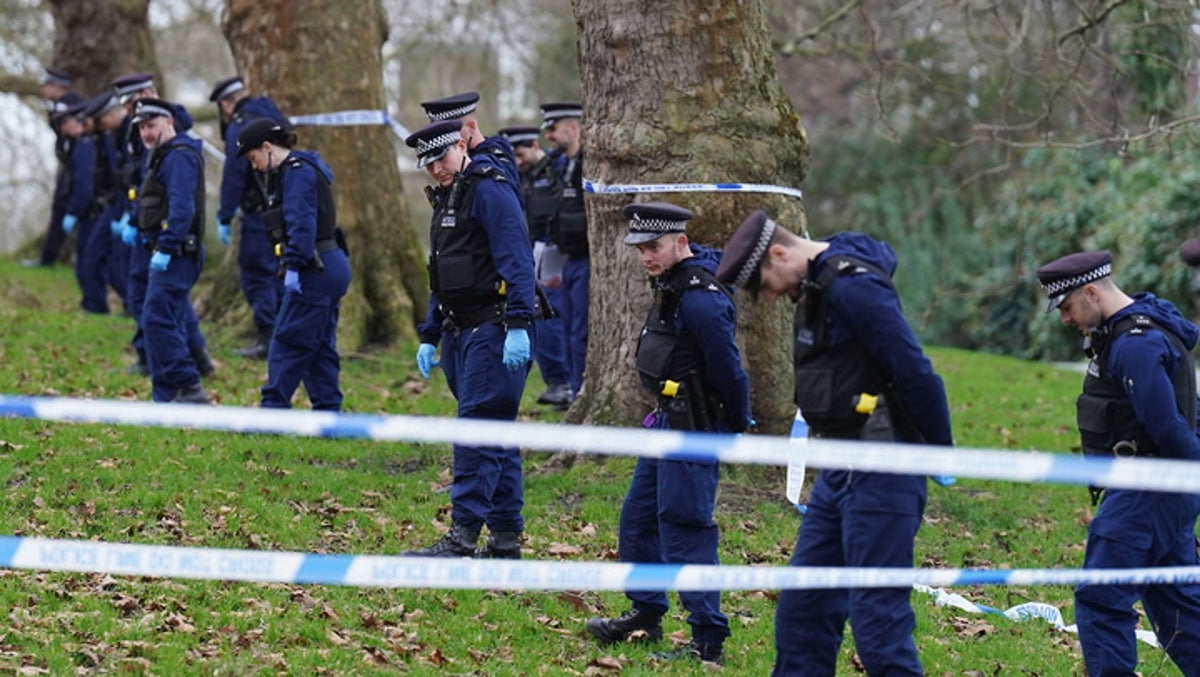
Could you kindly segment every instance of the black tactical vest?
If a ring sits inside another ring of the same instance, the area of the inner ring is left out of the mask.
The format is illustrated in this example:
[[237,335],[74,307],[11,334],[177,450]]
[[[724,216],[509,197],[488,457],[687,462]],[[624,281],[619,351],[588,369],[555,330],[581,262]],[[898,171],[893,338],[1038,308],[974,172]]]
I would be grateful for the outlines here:
[[1112,343],[1122,334],[1141,335],[1150,327],[1159,329],[1183,357],[1172,378],[1178,411],[1189,424],[1190,429],[1195,430],[1196,390],[1194,356],[1176,335],[1148,316],[1133,314],[1118,321],[1104,331],[1093,333],[1090,338],[1092,353],[1083,386],[1083,391],[1077,400],[1077,422],[1080,432],[1084,455],[1113,456],[1157,456],[1159,451],[1135,415],[1132,404],[1120,383],[1108,377],[1105,368]]
[[730,291],[702,266],[685,260],[676,266],[663,278],[655,281],[655,302],[651,307],[639,339],[636,357],[636,365],[643,385],[658,394],[664,380],[682,381],[689,375],[702,372],[704,367],[703,354],[695,337],[690,334],[680,335],[676,327],[678,308],[682,295],[690,290],[718,292],[730,297]]
[[561,199],[562,185],[561,179],[554,170],[551,155],[546,154],[531,170],[522,177],[522,186],[529,234],[531,241],[546,241],[550,239],[554,222]]
[[890,276],[879,267],[851,256],[834,255],[826,261],[817,275],[810,269],[810,279],[805,282],[805,296],[797,308],[794,323],[794,337],[795,401],[814,433],[827,437],[858,439],[868,416],[854,411],[855,398],[862,393],[877,394],[885,392],[890,385],[884,372],[856,340],[833,346],[827,344],[824,335],[829,307],[828,290],[837,276],[873,273],[890,286]]
[[459,174],[449,188],[439,188],[434,191],[436,198],[430,233],[431,251],[428,267],[431,287],[444,309],[452,313],[475,309],[481,306],[503,300],[503,281],[497,271],[486,232],[481,224],[471,219],[470,210],[478,184],[483,180],[507,181],[502,171],[492,166],[470,165],[465,173]]
[[200,170],[194,195],[195,205],[194,215],[188,233],[196,236],[197,240],[202,241],[204,236],[206,197],[206,190],[203,172],[203,159],[198,151],[189,146],[180,144],[171,144],[156,148],[152,153],[144,182],[139,193],[139,230],[152,241],[157,239],[159,232],[166,228],[169,211],[168,196],[165,186],[160,182],[156,174],[158,168],[166,154],[175,151],[185,151],[194,154],[200,162]]
[[[316,243],[334,239],[337,226],[336,206],[333,196],[331,183],[318,165],[310,159],[291,153],[280,167],[280,175],[277,180],[280,197],[272,202],[280,203],[288,197],[282,194],[283,186],[282,174],[287,171],[299,168],[304,164],[310,165],[316,175],[317,207],[317,220]],[[268,236],[273,244],[284,244],[287,240],[286,225],[283,221],[282,204],[274,204],[262,212],[264,222],[267,226]]]
[[553,240],[561,251],[567,255],[581,257],[588,255],[587,223],[584,202],[584,194],[582,182],[583,151],[568,161],[557,216],[554,222]]

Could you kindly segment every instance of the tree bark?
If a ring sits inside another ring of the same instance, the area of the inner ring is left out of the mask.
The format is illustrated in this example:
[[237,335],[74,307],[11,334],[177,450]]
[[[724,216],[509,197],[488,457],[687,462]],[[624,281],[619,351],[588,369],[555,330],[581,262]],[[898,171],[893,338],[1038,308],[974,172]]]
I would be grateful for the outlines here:
[[79,2],[75,0],[50,0],[49,4],[55,26],[53,56],[51,65],[67,70],[74,78],[73,89],[86,98],[110,89],[112,79],[122,74],[139,70],[157,72],[157,63],[148,15],[149,0],[95,0],[91,2]]
[[[650,4],[639,0],[572,0],[578,28],[584,122],[585,176],[601,183],[761,183],[797,187],[807,172],[809,148],[805,131],[779,83],[761,1],[669,0]],[[640,420],[650,400],[637,383],[633,361],[638,337],[650,300],[647,278],[631,248],[621,242],[627,226],[619,211],[636,196],[587,196],[591,261],[589,352],[584,390],[570,412],[570,420],[623,425]],[[753,384],[752,407],[758,422],[769,432],[784,432],[795,411],[791,389],[790,304],[756,304],[739,295],[739,339]],[[804,208],[795,198],[727,193],[663,193],[640,199],[664,200],[691,209],[698,216],[688,225],[689,238],[698,243],[719,248],[748,213],[760,207],[795,232],[805,228]]]
[[[353,274],[351,290],[342,301],[339,344],[349,350],[400,339],[415,340],[415,322],[423,316],[428,293],[424,254],[411,226],[396,160],[397,142],[388,127],[299,127],[299,147],[317,149],[335,172],[334,188],[339,222],[349,241]],[[380,0],[350,0],[333,4],[316,0],[226,0],[221,27],[231,46],[234,59],[250,91],[271,96],[288,116],[354,109],[385,110],[382,80],[382,48],[389,28]],[[240,304],[235,284],[224,301],[215,299],[207,305],[214,311]],[[237,279],[236,261],[226,256],[220,276]]]

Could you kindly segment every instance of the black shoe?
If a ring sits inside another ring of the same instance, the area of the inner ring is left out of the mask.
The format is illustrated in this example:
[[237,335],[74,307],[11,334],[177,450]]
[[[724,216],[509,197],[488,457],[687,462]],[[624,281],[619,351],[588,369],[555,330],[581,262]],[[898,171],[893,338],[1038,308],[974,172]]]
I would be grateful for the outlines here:
[[201,404],[210,404],[206,393],[201,385],[197,383],[196,385],[180,389],[172,401],[174,403]]
[[216,371],[216,366],[212,359],[210,354],[207,349],[192,352],[192,358],[200,376],[204,378],[212,377]]
[[650,653],[649,659],[657,661],[692,660],[723,664],[723,644],[702,644],[693,640],[686,645],[670,651]]
[[604,645],[620,642],[636,640],[641,641],[658,641],[662,639],[661,614],[632,609],[615,618],[591,618],[586,621],[585,629]]
[[476,550],[476,546],[481,527],[468,528],[455,524],[448,533],[435,543],[425,548],[403,551],[400,556],[441,557],[474,557]]
[[147,363],[143,362],[139,362],[132,364],[125,368],[124,373],[129,375],[144,376],[149,376],[149,368]]
[[477,549],[473,556],[477,559],[521,559],[521,532],[492,532],[489,537],[484,547]]
[[540,404],[553,405],[559,407],[568,407],[574,399],[574,395],[568,384],[562,384],[548,387],[545,391],[539,394],[536,401]]
[[232,351],[237,355],[248,359],[261,360],[266,360],[268,356],[269,348],[268,350],[269,343],[260,339],[255,340],[252,344],[243,348],[239,348]]

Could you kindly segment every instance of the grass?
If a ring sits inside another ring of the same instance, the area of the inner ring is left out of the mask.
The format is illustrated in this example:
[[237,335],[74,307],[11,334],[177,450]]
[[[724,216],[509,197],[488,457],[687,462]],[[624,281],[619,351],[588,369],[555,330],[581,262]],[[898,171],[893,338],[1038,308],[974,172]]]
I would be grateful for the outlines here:
[[[667,645],[598,647],[581,631],[588,616],[621,613],[628,605],[620,593],[405,590],[196,581],[0,570],[0,606],[7,623],[0,633],[0,671],[19,674],[443,674],[534,675],[581,674],[696,674],[701,667],[653,664],[646,655]],[[137,543],[362,554],[391,554],[432,541],[448,518],[449,447],[0,419],[0,533]],[[128,318],[88,316],[77,310],[73,277],[68,269],[34,270],[0,262],[0,392],[148,400],[147,380],[123,374],[132,324]],[[934,487],[917,546],[920,567],[1079,567],[1090,502],[1083,487],[962,480],[950,489]],[[1072,424],[1079,374],[996,356],[937,349],[929,351],[948,386],[957,442],[969,446],[1066,451],[1077,444]],[[527,557],[598,561],[615,559],[617,517],[634,461],[624,457],[560,464],[552,453],[527,453],[526,462]],[[930,675],[1084,675],[1077,640],[1038,621],[1019,623],[934,606],[930,597],[914,595],[921,656]],[[726,466],[718,507],[724,563],[783,565],[792,549],[799,517],[784,499],[781,469]],[[440,376],[429,382],[419,379],[413,361],[415,346],[406,345],[343,359],[342,386],[351,411],[450,415],[455,407]],[[727,593],[722,600],[735,634],[727,644],[726,673],[766,675],[772,663],[775,590]],[[220,373],[205,384],[222,404],[255,405],[266,366],[231,356],[240,340],[228,332],[208,330]],[[956,591],[979,603],[1004,608],[1032,599],[1057,605],[1071,623],[1071,589],[1059,586],[964,588]],[[1179,675],[1160,650],[1141,646],[1142,675]],[[532,377],[521,417],[554,422],[559,417],[531,401],[542,385]],[[665,626],[673,642],[687,639],[686,612],[674,605]],[[848,632],[839,660],[839,675],[855,675],[853,642]]]

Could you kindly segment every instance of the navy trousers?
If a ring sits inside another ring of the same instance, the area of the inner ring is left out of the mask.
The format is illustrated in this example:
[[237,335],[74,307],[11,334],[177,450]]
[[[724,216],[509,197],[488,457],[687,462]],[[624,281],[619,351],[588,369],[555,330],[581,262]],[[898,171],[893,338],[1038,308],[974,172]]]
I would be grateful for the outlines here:
[[[775,677],[832,677],[837,674],[836,659],[848,617],[851,623],[857,651],[868,675],[894,677],[924,675],[912,635],[916,624],[910,601],[911,588],[864,588],[821,590],[783,590],[777,603]],[[818,474],[790,562],[791,566],[913,567],[914,541],[927,500],[926,477],[860,472],[823,470]]]
[[568,256],[564,262],[562,278],[563,282],[562,315],[564,343],[564,360],[567,366],[569,384],[573,392],[580,393],[586,364],[588,337],[590,261],[588,257]]
[[149,261],[152,255],[139,241],[129,248],[128,269],[128,275],[126,281],[126,289],[127,307],[136,323],[132,344],[137,353],[139,363],[147,363],[147,359],[143,327],[142,314],[149,277]]
[[109,310],[107,299],[107,262],[110,237],[108,222],[100,223],[96,217],[79,218],[75,231],[77,242],[77,252],[75,266],[75,274],[82,296],[80,305],[88,313],[107,314]]
[[[1087,674],[1092,677],[1133,677],[1137,664],[1137,649],[1134,631],[1140,621],[1132,605],[1140,599],[1160,643],[1184,675],[1200,675],[1200,584],[1179,585],[1080,585],[1075,592],[1076,618]],[[1089,527],[1084,568],[1194,567],[1200,564],[1196,550],[1195,526],[1200,510],[1200,496],[1129,490],[1109,490]]]
[[[490,322],[463,329],[446,332],[441,341],[441,365],[451,390],[458,402],[458,417],[512,421],[516,419],[529,367],[510,370],[501,362],[506,329],[500,324]],[[492,532],[523,532],[523,476],[520,449],[512,447],[455,445],[453,449],[453,483],[450,490],[453,522],[472,529],[485,523]]]
[[69,176],[60,162],[56,173],[54,191],[52,197],[50,217],[46,235],[40,256],[40,263],[44,266],[49,266],[58,262],[67,236],[63,230],[61,224],[65,211],[66,200],[69,192]]
[[200,379],[188,342],[194,341],[193,332],[198,333],[198,322],[191,304],[190,293],[198,278],[202,267],[203,251],[196,256],[174,256],[166,272],[150,270],[142,311],[142,326],[152,385],[152,400],[159,402],[167,402],[175,398],[179,390],[198,384]]
[[242,292],[251,309],[254,323],[259,336],[264,337],[272,336],[283,295],[282,281],[276,275],[280,260],[275,256],[260,214],[243,214],[241,218],[241,234],[238,246],[239,281]]
[[300,273],[300,292],[285,291],[268,351],[268,381],[262,388],[262,406],[268,408],[288,408],[298,386],[303,383],[314,410],[340,411],[344,395],[339,387],[340,359],[336,343],[340,299],[346,294],[351,278],[349,260],[340,248],[321,254],[325,269],[320,271],[312,265]]
[[[639,458],[621,511],[619,525],[619,558],[621,562],[718,565],[719,527],[712,518],[719,476],[719,465],[714,461],[681,461]],[[720,591],[681,591],[678,598],[689,614],[688,620],[695,642],[720,645],[730,634],[727,616],[720,611]],[[666,593],[661,591],[627,591],[626,595],[637,609],[663,615],[670,604]]]
[[[536,349],[534,357],[543,379],[548,386],[568,385],[570,381],[565,356],[565,347],[563,335],[563,319],[560,315],[553,318],[534,321],[533,327],[536,337]],[[557,314],[562,312],[564,292],[560,286],[553,288],[543,288],[546,298]]]

